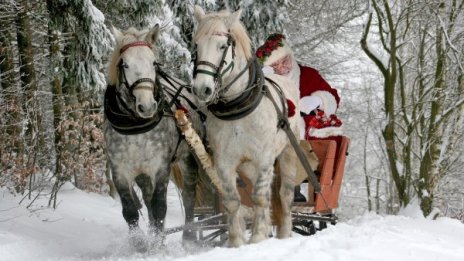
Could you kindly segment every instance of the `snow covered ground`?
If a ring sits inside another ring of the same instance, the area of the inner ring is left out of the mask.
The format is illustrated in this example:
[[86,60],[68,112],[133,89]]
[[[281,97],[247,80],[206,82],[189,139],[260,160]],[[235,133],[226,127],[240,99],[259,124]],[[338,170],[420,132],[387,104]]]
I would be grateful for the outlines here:
[[[306,237],[295,234],[293,238],[284,240],[270,239],[259,244],[248,245],[235,249],[221,247],[186,250],[181,246],[180,233],[168,236],[165,250],[152,249],[145,253],[138,253],[128,246],[127,227],[122,217],[120,204],[112,198],[80,191],[67,184],[59,194],[59,207],[55,211],[41,206],[47,203],[45,198],[37,200],[31,209],[25,209],[28,203],[24,202],[18,207],[19,197],[14,197],[5,190],[0,189],[0,261],[15,260],[184,260],[188,261],[239,260],[243,261],[252,260],[313,260],[317,261],[338,260],[418,260],[422,261],[433,260],[460,261],[464,260],[464,223],[444,217],[434,221],[419,217],[415,209],[404,211],[404,216],[381,216],[369,213],[347,221],[342,221],[313,236]],[[168,200],[167,228],[182,224],[183,216],[176,190],[171,187]],[[140,223],[147,223],[145,214]]]

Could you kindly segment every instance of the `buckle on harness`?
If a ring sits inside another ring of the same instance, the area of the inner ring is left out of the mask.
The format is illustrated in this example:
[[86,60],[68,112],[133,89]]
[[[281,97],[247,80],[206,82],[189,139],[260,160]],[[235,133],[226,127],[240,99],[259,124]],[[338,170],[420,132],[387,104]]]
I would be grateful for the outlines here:
[[282,119],[279,119],[277,126],[278,128],[287,129],[289,128],[289,123],[286,119],[280,118]]

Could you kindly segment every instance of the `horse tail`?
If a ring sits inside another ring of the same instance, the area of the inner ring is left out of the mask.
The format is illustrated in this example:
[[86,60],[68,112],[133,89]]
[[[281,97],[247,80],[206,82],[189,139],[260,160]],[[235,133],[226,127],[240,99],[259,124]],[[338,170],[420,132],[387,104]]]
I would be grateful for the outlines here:
[[271,201],[272,219],[272,223],[280,227],[283,221],[283,211],[282,204],[280,198],[281,177],[280,173],[280,169],[276,163],[275,165],[275,174],[274,179],[271,186]]
[[171,168],[171,174],[172,180],[178,189],[182,191],[183,187],[184,181],[182,174],[179,167],[178,166],[174,164]]
[[[204,175],[199,174],[199,176],[195,189],[195,204],[196,206],[200,206],[204,205],[206,200],[207,200],[208,195],[205,195],[206,192],[211,190],[211,188],[209,184],[210,182],[206,176]],[[176,187],[177,187],[181,193],[184,187],[184,178],[179,167],[177,165],[173,165],[171,169],[171,172],[172,180]]]

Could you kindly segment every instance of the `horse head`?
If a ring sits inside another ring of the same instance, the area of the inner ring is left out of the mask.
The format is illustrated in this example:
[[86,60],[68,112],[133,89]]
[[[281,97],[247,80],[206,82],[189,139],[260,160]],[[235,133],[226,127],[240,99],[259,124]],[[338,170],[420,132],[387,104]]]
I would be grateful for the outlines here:
[[194,75],[193,91],[200,101],[206,103],[212,103],[223,95],[228,89],[228,84],[237,74],[241,67],[246,66],[248,60],[252,57],[250,40],[243,26],[240,21],[241,10],[231,13],[224,11],[216,13],[206,14],[201,7],[195,6],[194,16],[198,22],[198,27],[194,37],[196,48],[196,57]]
[[124,33],[113,27],[113,33],[115,37],[116,43],[109,70],[109,84],[115,86],[118,96],[122,101],[126,110],[130,110],[135,117],[147,119],[153,117],[158,109],[162,91],[157,81],[157,62],[154,45],[159,36],[160,29],[158,24],[148,31],[139,31],[134,28],[130,28]]

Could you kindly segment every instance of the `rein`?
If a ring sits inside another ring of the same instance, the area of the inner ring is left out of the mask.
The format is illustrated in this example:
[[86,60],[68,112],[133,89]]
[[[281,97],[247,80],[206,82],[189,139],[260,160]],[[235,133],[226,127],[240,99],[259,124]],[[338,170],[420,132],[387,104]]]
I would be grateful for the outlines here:
[[[290,128],[290,124],[288,120],[287,108],[286,105],[283,92],[280,86],[271,79],[266,77],[266,80],[271,83],[271,84],[277,92],[283,109],[282,112],[279,108],[277,102],[272,95],[267,84],[264,88],[266,97],[272,102],[274,106],[278,116],[278,126],[276,127],[283,129],[287,135],[289,139],[291,144],[294,149],[297,156],[305,170],[308,176],[308,179],[314,187],[314,191],[317,193],[321,192],[321,187],[319,182],[299,144],[299,142]],[[324,196],[320,193],[321,197]]]

